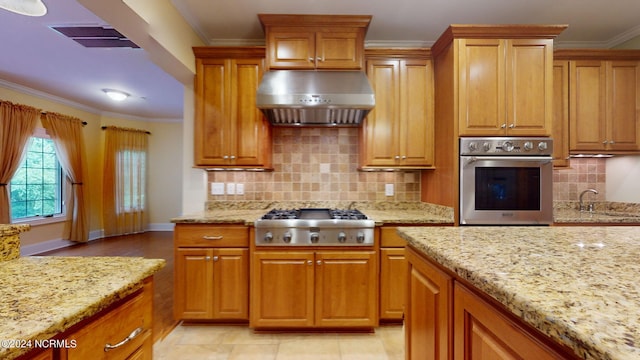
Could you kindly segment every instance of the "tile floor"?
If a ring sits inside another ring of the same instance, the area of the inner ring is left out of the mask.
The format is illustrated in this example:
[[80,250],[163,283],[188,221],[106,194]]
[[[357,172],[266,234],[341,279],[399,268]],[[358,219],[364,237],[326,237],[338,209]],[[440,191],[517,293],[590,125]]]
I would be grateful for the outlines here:
[[195,325],[179,325],[163,339],[156,342],[154,346],[154,359],[159,360],[186,359],[192,360],[207,359],[240,359],[259,360],[264,359],[275,360],[292,359],[299,360],[318,359],[335,360],[404,360],[404,334],[402,325],[381,326],[373,333],[257,333],[245,326]]

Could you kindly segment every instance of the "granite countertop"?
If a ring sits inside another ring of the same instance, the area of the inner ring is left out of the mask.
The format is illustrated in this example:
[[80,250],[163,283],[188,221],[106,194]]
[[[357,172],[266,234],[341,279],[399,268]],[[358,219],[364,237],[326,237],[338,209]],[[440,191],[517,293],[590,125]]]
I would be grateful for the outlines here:
[[[144,279],[152,275],[165,265],[165,259],[146,259],[135,257],[39,257],[22,257],[8,261],[0,262],[0,326],[0,340],[46,340],[66,330],[76,323],[97,313],[101,310],[141,288]],[[11,359],[29,351],[29,348],[19,348],[4,342],[0,348],[0,359]]]
[[30,230],[30,225],[24,224],[20,225],[12,224],[0,224],[0,261],[4,261],[16,259],[20,256],[20,241],[19,234]]
[[560,343],[572,348],[579,357],[585,359],[640,359],[640,293],[637,280],[640,269],[640,227],[632,226],[595,227],[583,226],[563,227],[411,227],[399,229],[400,235],[416,248],[507,307],[509,311]]
[[174,223],[185,223],[234,224],[253,225],[255,221],[271,209],[318,208],[331,208],[358,209],[370,218],[376,221],[376,225],[395,224],[453,224],[453,209],[443,206],[419,202],[376,202],[354,201],[303,201],[287,202],[237,201],[209,201],[206,206],[206,210],[170,219]]
[[594,202],[594,209],[592,212],[586,211],[579,211],[579,206],[578,202],[563,202],[559,201],[554,203],[554,222],[557,224],[609,224],[632,225],[640,225],[640,204],[632,203],[608,202]]

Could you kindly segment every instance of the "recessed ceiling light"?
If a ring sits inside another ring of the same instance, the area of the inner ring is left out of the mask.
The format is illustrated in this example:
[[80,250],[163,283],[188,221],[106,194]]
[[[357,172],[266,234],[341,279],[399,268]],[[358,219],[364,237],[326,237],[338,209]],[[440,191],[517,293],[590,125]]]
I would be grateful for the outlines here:
[[23,15],[30,16],[42,16],[47,13],[47,9],[42,0],[0,0],[0,8],[16,13]]
[[111,89],[103,89],[103,93],[104,91],[108,97],[109,96],[112,100],[117,101],[122,101],[129,97],[131,95],[127,93],[122,91]]

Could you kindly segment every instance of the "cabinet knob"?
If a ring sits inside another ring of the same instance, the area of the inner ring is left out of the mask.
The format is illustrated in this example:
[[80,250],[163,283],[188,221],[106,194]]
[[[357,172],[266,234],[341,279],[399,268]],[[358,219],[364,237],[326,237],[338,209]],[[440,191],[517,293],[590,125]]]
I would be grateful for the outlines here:
[[615,141],[611,140],[610,139],[609,144],[615,144]]
[[214,256],[213,259],[213,261],[218,261],[219,260],[219,256]]
[[608,142],[607,140],[604,140],[602,143],[606,145]]
[[317,260],[316,263],[318,265],[322,265],[322,261],[321,260]]
[[324,60],[320,57],[316,57],[316,61],[321,62]]
[[312,265],[313,263],[313,261],[312,260],[308,260],[307,263],[307,265]]
[[506,124],[502,124],[501,127],[502,129],[506,128]]
[[510,128],[512,129],[515,128],[515,124],[510,124],[509,127]]
[[397,154],[394,158],[396,159],[394,160],[399,160],[400,158],[399,154],[398,156]]
[[309,62],[314,62],[315,60],[315,59],[311,57],[309,58],[308,59]]
[[235,155],[231,155],[230,158],[231,159],[233,160],[237,158],[236,157]]
[[211,257],[210,256],[206,256],[205,259],[205,261],[207,261],[211,260]]

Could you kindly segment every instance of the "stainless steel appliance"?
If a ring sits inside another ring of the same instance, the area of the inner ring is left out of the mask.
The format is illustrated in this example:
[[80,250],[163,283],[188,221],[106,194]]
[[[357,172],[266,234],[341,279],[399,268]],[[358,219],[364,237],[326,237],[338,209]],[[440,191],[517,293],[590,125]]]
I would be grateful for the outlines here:
[[375,96],[367,77],[363,71],[314,71],[292,70],[277,70],[265,72],[256,94],[256,105],[265,115],[272,125],[277,126],[358,126],[375,105]]
[[551,138],[541,137],[494,137],[480,138],[460,138],[460,225],[547,225],[553,223],[553,170],[552,161],[553,143]]
[[286,210],[275,209],[270,211],[261,218],[255,222],[255,246],[374,246],[374,235],[375,221],[369,218],[358,210],[349,210],[306,208]]

